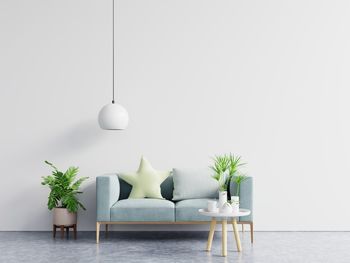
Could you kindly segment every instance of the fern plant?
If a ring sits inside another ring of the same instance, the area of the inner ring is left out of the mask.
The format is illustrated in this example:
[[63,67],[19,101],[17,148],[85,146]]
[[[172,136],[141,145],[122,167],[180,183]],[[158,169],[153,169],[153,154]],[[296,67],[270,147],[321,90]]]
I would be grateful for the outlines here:
[[49,210],[57,207],[66,208],[70,212],[77,212],[79,208],[86,210],[82,203],[78,200],[77,195],[83,193],[79,189],[80,185],[89,177],[83,177],[77,180],[76,181],[76,177],[78,172],[78,167],[69,167],[64,173],[58,170],[51,162],[45,161],[46,164],[53,168],[52,175],[41,177],[43,178],[42,185],[46,185],[51,189],[48,199],[47,205]]

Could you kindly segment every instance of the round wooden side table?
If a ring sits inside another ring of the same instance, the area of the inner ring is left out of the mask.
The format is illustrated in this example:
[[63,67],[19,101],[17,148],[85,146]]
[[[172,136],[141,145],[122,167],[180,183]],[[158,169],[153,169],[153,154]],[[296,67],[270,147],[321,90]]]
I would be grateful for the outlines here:
[[206,251],[211,251],[211,248],[215,230],[217,219],[222,222],[222,256],[227,256],[227,221],[231,222],[233,227],[234,235],[236,241],[237,247],[238,252],[242,251],[242,250],[237,224],[237,220],[236,218],[249,215],[251,211],[247,209],[240,209],[238,213],[226,213],[214,212],[210,212],[205,209],[199,209],[199,213],[205,216],[207,216],[211,217],[210,230],[208,238],[207,247]]

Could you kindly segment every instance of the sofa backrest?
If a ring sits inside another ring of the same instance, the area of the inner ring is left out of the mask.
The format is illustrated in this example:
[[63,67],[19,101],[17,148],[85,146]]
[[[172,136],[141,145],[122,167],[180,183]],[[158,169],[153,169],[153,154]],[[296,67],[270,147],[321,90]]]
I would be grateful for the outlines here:
[[[171,174],[161,185],[161,193],[164,198],[168,200],[172,200],[173,196],[173,191],[174,187],[173,178]],[[120,193],[119,200],[126,199],[128,198],[132,188],[132,186],[127,183],[119,177],[120,187]]]

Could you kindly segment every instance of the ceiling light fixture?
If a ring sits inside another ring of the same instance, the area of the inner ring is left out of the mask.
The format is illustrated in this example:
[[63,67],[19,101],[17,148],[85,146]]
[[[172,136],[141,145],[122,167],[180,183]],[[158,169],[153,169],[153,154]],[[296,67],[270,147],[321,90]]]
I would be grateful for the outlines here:
[[113,70],[112,97],[112,102],[104,106],[100,111],[98,117],[98,121],[101,129],[108,130],[123,130],[127,128],[129,120],[128,112],[123,106],[118,103],[115,103],[115,46],[115,38],[114,34],[115,34],[114,26],[115,22],[114,21],[115,17],[114,12],[114,0],[113,0],[112,9],[113,9],[112,13],[113,17],[112,22],[113,20],[112,30],[113,32],[112,37],[113,37],[112,41],[113,51],[112,50],[113,57],[112,62],[113,60],[112,72]]

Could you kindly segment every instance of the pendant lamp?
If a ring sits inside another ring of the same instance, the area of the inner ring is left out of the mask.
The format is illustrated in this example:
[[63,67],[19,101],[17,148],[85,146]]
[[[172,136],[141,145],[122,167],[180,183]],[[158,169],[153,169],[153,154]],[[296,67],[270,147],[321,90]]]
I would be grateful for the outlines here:
[[113,31],[112,35],[113,39],[112,41],[113,49],[112,53],[113,55],[113,64],[112,68],[113,72],[113,81],[112,85],[113,90],[112,95],[112,103],[105,105],[100,111],[98,117],[98,121],[101,129],[108,130],[123,130],[127,128],[129,120],[128,112],[123,106],[115,102],[115,69],[114,71],[115,63],[115,57],[114,53],[115,48],[114,41],[115,39],[114,34],[114,0],[112,6],[113,12],[112,10],[113,17],[112,21],[113,21],[112,29]]

